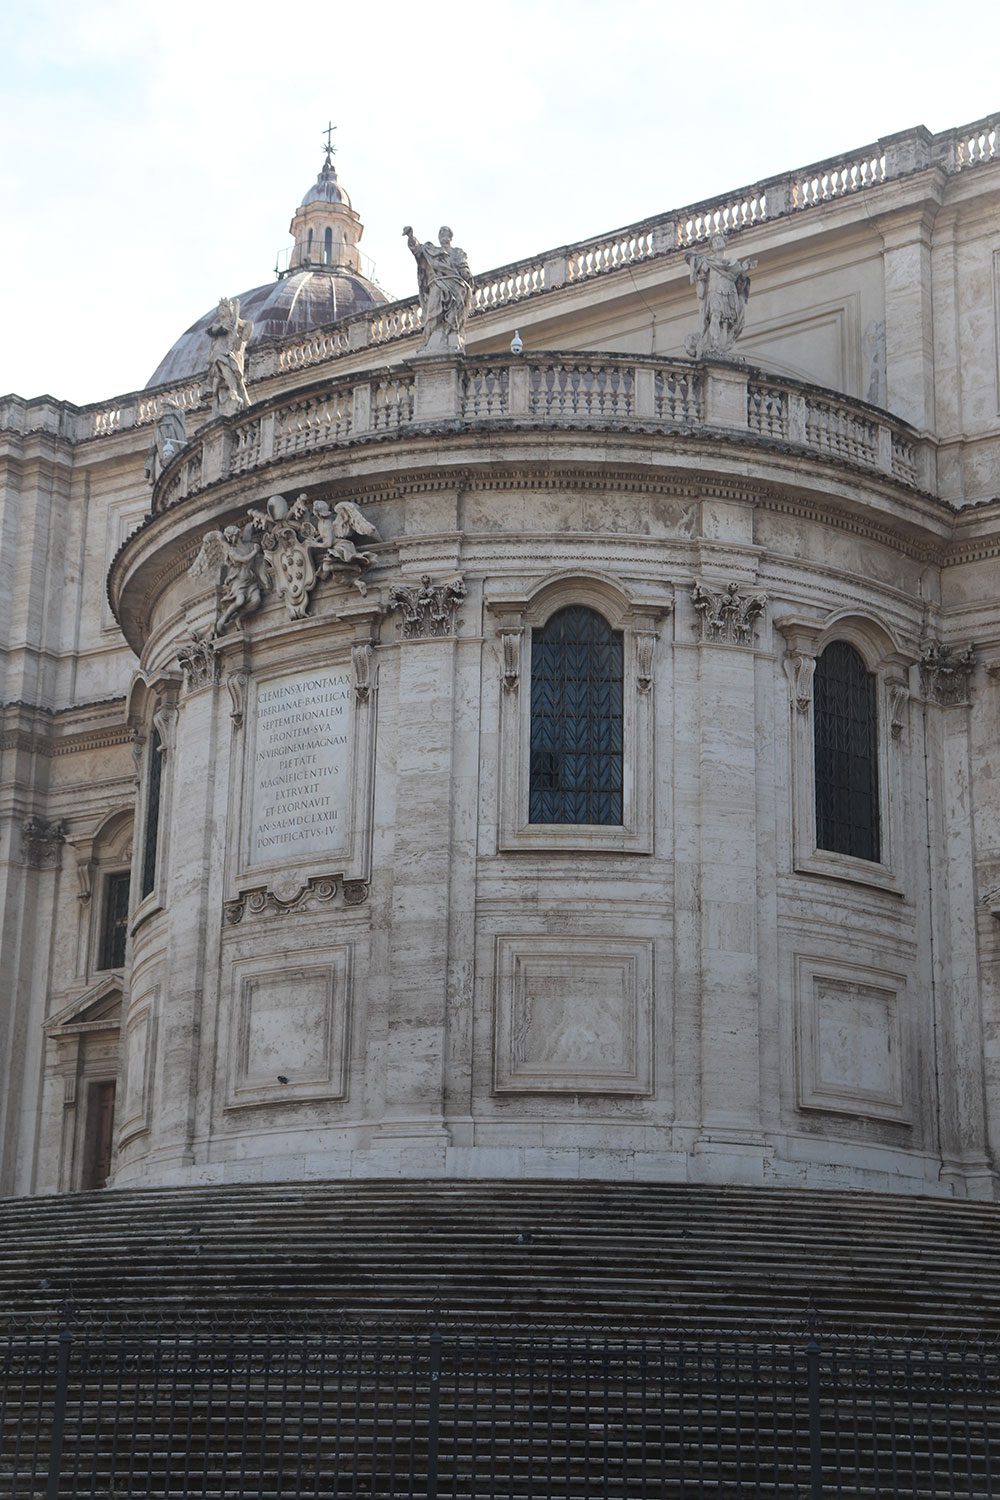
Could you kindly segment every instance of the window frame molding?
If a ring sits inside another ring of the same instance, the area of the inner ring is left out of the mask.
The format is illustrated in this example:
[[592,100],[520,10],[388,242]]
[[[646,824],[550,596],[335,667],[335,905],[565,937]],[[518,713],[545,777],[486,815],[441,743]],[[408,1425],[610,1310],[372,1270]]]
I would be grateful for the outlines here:
[[[900,872],[901,752],[909,693],[909,671],[915,658],[901,651],[883,624],[860,611],[840,611],[821,620],[790,616],[775,619],[774,626],[787,643],[783,664],[790,691],[791,812],[792,872],[833,879],[901,895],[905,894]],[[880,858],[877,862],[817,847],[815,763],[814,676],[817,659],[828,645],[840,639],[855,647],[876,683],[876,733]]]
[[[126,720],[134,735],[133,752],[135,756],[138,794],[136,799],[130,893],[129,937],[133,935],[144,921],[164,908],[166,876],[168,868],[177,723],[179,715],[178,700],[181,678],[179,673],[163,673],[153,683],[139,678],[132,683],[126,708]],[[147,894],[141,895],[147,832],[147,813],[151,778],[149,774],[152,732],[154,727],[159,735],[161,762],[155,865],[152,889]]]
[[[645,597],[604,574],[581,570],[550,576],[526,592],[488,591],[485,606],[494,619],[500,683],[497,843],[499,852],[578,851],[649,854],[654,850],[654,671],[657,641],[663,620],[673,612],[673,599],[659,586],[655,597]],[[623,636],[623,821],[619,824],[539,824],[530,822],[531,661],[532,631],[545,625],[559,610],[569,606],[590,608]]]

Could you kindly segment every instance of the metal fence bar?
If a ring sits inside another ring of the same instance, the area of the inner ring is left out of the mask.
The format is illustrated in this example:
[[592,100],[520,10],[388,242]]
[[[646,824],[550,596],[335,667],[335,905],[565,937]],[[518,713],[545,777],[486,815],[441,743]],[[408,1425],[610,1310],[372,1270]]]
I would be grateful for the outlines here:
[[56,1383],[54,1396],[46,1495],[46,1500],[58,1500],[62,1461],[68,1391],[69,1365],[73,1334],[69,1327],[65,1327],[59,1332]]

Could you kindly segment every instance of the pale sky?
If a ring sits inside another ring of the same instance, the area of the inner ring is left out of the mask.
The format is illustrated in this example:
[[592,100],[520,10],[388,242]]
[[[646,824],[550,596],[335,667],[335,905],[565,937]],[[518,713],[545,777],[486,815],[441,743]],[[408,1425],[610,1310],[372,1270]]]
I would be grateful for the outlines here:
[[388,0],[308,6],[249,0],[0,0],[0,233],[5,265],[0,390],[87,403],[141,387],[177,335],[218,300],[269,281],[293,211],[322,164],[321,135],[329,117],[337,124],[337,170],[366,226],[363,245],[385,290],[401,298],[416,288],[400,229],[410,222],[425,239],[447,221],[478,272],[853,148],[919,123],[936,132],[1000,110],[1000,20],[989,5],[961,9],[933,0],[699,5],[647,0],[439,0],[433,7]]

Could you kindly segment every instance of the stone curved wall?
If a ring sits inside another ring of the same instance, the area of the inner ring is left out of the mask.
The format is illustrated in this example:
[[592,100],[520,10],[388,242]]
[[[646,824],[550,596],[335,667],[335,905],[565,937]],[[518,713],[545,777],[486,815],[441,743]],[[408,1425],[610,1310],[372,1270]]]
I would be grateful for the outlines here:
[[[116,1184],[367,1175],[580,1176],[852,1186],[979,1195],[990,1181],[983,1019],[962,988],[975,957],[965,918],[973,851],[949,815],[949,781],[987,712],[965,671],[954,682],[918,665],[934,624],[951,519],[919,489],[887,434],[872,469],[758,434],[639,432],[611,417],[488,433],[465,421],[218,474],[202,494],[176,498],[127,543],[112,569],[111,596],[143,667],[130,707],[142,769],[137,828],[144,825],[151,725],[164,737],[163,807],[154,888],[133,913]],[[627,809],[621,830],[539,829],[524,814],[531,633],[565,602],[589,603],[624,634]],[[302,619],[274,594],[194,664],[184,646],[214,618],[214,581],[186,573],[203,534],[275,492],[354,501],[378,529],[364,596],[345,571],[315,585]],[[832,638],[851,639],[877,677],[884,851],[878,867],[816,851],[812,830],[810,662]],[[398,589],[416,594],[424,578],[443,592],[438,611],[410,617]],[[730,584],[746,610],[728,624],[712,605]]]

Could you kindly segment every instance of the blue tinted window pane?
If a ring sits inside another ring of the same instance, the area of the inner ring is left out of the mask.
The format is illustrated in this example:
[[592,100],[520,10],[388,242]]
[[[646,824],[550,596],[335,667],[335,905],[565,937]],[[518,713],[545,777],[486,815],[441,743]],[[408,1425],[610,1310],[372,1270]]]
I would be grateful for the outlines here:
[[598,613],[578,605],[558,611],[532,638],[530,778],[529,815],[530,823],[621,824],[623,816],[622,786],[623,718],[623,640]]
[[818,658],[814,679],[814,706],[816,833],[818,847],[872,861],[880,860],[880,831],[875,680],[857,650],[845,641],[833,641]]

